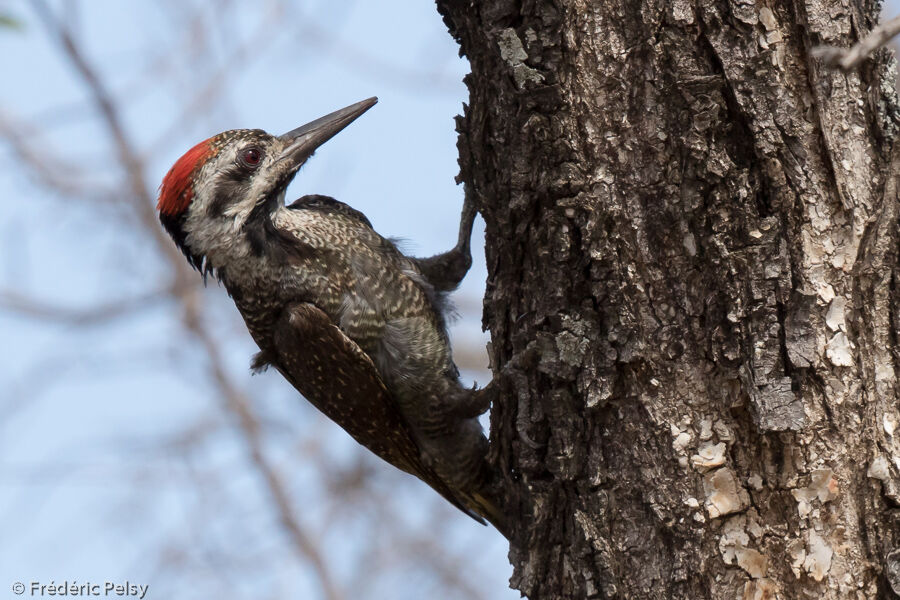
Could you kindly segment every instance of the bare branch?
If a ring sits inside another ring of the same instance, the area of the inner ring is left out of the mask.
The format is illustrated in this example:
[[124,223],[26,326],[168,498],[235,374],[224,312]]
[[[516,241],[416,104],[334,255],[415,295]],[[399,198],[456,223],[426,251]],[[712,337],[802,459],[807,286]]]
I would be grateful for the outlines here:
[[209,356],[211,373],[228,407],[237,417],[253,462],[264,478],[277,507],[282,523],[287,530],[295,546],[304,558],[309,561],[317,575],[325,596],[328,600],[339,600],[343,597],[339,592],[321,555],[309,536],[303,529],[294,514],[292,501],[281,476],[265,457],[258,419],[254,415],[246,398],[232,384],[222,366],[222,361],[216,342],[209,336],[208,332],[196,323],[188,325],[200,340]]
[[293,505],[281,477],[267,459],[264,452],[257,419],[245,398],[232,383],[225,371],[218,347],[200,319],[198,284],[187,283],[192,274],[187,264],[159,227],[141,161],[135,148],[127,135],[120,115],[101,79],[83,54],[79,46],[64,26],[55,19],[43,0],[31,0],[47,29],[60,40],[66,55],[89,90],[105,125],[112,137],[121,162],[124,166],[133,204],[143,225],[152,233],[157,245],[177,274],[172,294],[181,302],[186,326],[202,344],[209,358],[209,369],[227,409],[236,416],[253,463],[263,476],[281,519],[297,552],[310,563],[327,600],[340,600],[341,596],[323,558],[293,512]]
[[312,20],[301,16],[296,19],[299,25],[297,38],[303,40],[305,46],[312,44],[318,48],[317,54],[327,53],[347,67],[368,75],[377,73],[379,81],[390,81],[399,87],[413,90],[417,93],[428,92],[446,93],[457,90],[459,82],[431,69],[425,70],[398,66],[375,56],[371,51],[354,45],[346,40],[338,42],[334,39],[333,31],[329,31],[318,25]]
[[900,15],[888,21],[881,23],[875,28],[862,40],[849,49],[845,49],[832,46],[819,46],[813,49],[813,55],[821,60],[828,66],[839,69],[845,72],[852,70],[858,66],[879,48],[883,46],[900,32]]
[[284,11],[280,5],[276,5],[273,9],[269,10],[264,19],[246,42],[236,47],[223,62],[223,66],[210,76],[204,85],[195,87],[199,90],[185,104],[183,111],[174,121],[172,125],[159,136],[156,142],[150,144],[145,155],[154,155],[164,145],[206,110],[211,100],[222,94],[225,85],[232,80],[235,69],[245,64],[249,64],[252,60],[264,55],[262,51],[267,44],[271,44],[277,38],[271,34],[273,30],[279,30],[276,26]]
[[77,326],[88,326],[126,316],[151,306],[168,295],[168,290],[158,290],[131,298],[119,300],[83,309],[78,309],[50,304],[42,300],[9,290],[0,290],[0,310],[10,311],[33,318],[59,322]]
[[79,167],[56,156],[43,145],[38,149],[34,142],[35,138],[27,128],[16,124],[4,115],[0,113],[0,133],[7,141],[21,163],[27,166],[35,177],[44,185],[67,197],[76,197],[86,200],[94,201],[113,197],[112,191],[99,186],[91,186],[84,183],[85,175]]
[[153,199],[150,194],[143,169],[143,165],[125,131],[119,111],[114,104],[103,83],[63,24],[57,22],[43,0],[31,0],[49,33],[59,38],[66,56],[91,92],[91,96],[104,124],[112,137],[121,163],[125,167],[127,187],[131,190],[131,199],[141,221],[152,235],[157,246],[176,268],[176,279],[186,279],[189,274],[189,268],[180,257],[180,253],[166,238],[164,233],[158,225],[153,206]]
[[[409,497],[396,488],[423,487],[404,474],[378,473],[378,459],[357,448],[355,454],[332,451],[337,429],[295,426],[284,412],[315,410],[286,402],[296,393],[277,378],[244,386],[242,373],[233,372],[231,350],[248,335],[229,304],[213,301],[159,223],[154,209],[156,176],[148,169],[162,149],[186,129],[228,113],[228,98],[237,70],[269,55],[259,50],[296,33],[297,27],[282,19],[285,0],[268,0],[249,22],[233,2],[208,6],[166,0],[161,6],[171,19],[166,38],[130,39],[126,51],[128,70],[108,78],[106,68],[123,63],[121,54],[107,64],[108,45],[95,57],[92,40],[80,32],[77,2],[64,6],[45,0],[33,0],[37,26],[44,27],[57,55],[82,91],[48,108],[0,113],[1,153],[10,156],[35,186],[67,201],[59,209],[103,207],[97,226],[105,227],[108,215],[118,219],[115,235],[137,236],[155,271],[161,264],[167,274],[126,297],[108,296],[80,305],[63,296],[39,296],[11,283],[0,289],[0,314],[63,326],[62,335],[127,317],[162,300],[183,323],[167,323],[160,339],[122,336],[128,343],[86,348],[81,344],[69,354],[55,356],[61,339],[59,327],[17,374],[1,403],[6,421],[21,411],[48,410],[42,403],[59,401],[65,384],[87,372],[119,376],[130,367],[142,375],[190,372],[189,380],[218,404],[199,403],[200,416],[160,432],[105,433],[97,457],[134,453],[135,463],[49,462],[50,470],[24,465],[16,478],[25,484],[63,481],[65,486],[78,485],[70,472],[74,466],[93,487],[113,478],[112,472],[127,471],[119,479],[135,489],[134,499],[110,501],[120,510],[103,512],[115,519],[132,518],[135,512],[155,516],[157,487],[176,498],[184,514],[165,513],[147,541],[159,547],[160,584],[175,590],[183,582],[212,574],[217,595],[232,598],[282,597],[282,592],[243,589],[246,573],[263,574],[286,555],[316,588],[312,596],[338,600],[357,582],[369,589],[412,569],[443,596],[479,598],[484,595],[471,571],[460,577],[468,557],[439,543],[454,536],[441,517],[447,508],[425,488],[418,493],[435,506],[436,525],[424,529],[404,512]],[[364,55],[363,46],[335,41],[324,28],[307,24],[315,30],[301,41],[328,47],[336,59],[357,69],[378,69],[379,76],[410,88],[449,88],[440,71],[393,65]],[[180,107],[170,112],[160,131],[140,143],[127,117],[132,104],[172,91]],[[77,146],[53,145],[56,128],[89,125],[92,139],[102,143],[97,161]],[[365,528],[373,535],[360,537],[341,569],[323,545]],[[486,361],[480,341],[457,344],[461,366],[475,368]],[[237,450],[236,460],[219,461],[222,443]],[[316,495],[315,520],[302,510],[303,500]],[[115,268],[140,269],[129,253],[127,262],[111,257]],[[248,494],[244,483],[249,474],[261,493]],[[82,456],[85,448],[73,445],[61,455]],[[107,385],[106,378],[96,377],[89,385]],[[172,469],[180,460],[192,468]]]

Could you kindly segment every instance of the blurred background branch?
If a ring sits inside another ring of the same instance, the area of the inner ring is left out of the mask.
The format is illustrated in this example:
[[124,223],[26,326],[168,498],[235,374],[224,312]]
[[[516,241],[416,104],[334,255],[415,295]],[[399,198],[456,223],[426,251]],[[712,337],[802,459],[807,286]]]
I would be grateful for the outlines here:
[[[375,91],[390,108],[303,170],[303,188],[335,195],[367,213],[383,235],[418,235],[423,256],[451,247],[462,193],[453,186],[455,147],[452,119],[466,93],[459,80],[466,69],[432,7],[412,9],[399,2],[373,8],[354,2],[269,1],[251,6],[233,2],[90,3],[33,1],[0,11],[0,40],[6,55],[29,57],[3,76],[8,91],[0,97],[0,138],[7,168],[0,169],[1,208],[0,323],[5,341],[0,380],[0,515],[7,541],[0,545],[0,576],[11,582],[28,577],[142,581],[156,598],[298,598],[490,598],[509,596],[504,541],[495,532],[476,526],[419,482],[380,463],[309,406],[274,373],[250,379],[247,367],[253,347],[233,307],[217,285],[207,290],[159,226],[154,209],[156,184],[181,151],[220,130],[244,126],[286,129]],[[454,332],[456,362],[472,377],[489,380],[479,324],[484,265],[471,274],[457,302],[461,316]],[[419,34],[403,41],[402,31]]]

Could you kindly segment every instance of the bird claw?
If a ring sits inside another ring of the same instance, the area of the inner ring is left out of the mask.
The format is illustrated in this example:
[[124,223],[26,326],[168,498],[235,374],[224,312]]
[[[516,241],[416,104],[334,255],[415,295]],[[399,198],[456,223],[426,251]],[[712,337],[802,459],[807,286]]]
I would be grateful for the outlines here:
[[492,380],[485,388],[466,390],[456,400],[451,408],[451,414],[464,418],[474,418],[483,414],[488,411],[492,403],[497,399],[499,392],[499,387],[496,383],[496,380]]

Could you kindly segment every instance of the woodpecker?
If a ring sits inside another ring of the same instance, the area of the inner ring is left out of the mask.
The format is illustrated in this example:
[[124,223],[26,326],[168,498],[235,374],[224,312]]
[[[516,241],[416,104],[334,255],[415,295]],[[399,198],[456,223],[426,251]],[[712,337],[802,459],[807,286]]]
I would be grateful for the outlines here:
[[486,459],[488,443],[477,419],[490,405],[494,386],[469,390],[460,384],[446,330],[446,293],[456,288],[472,264],[469,242],[476,209],[467,201],[464,206],[457,245],[450,251],[427,258],[405,257],[393,242],[376,233],[364,214],[330,197],[309,194],[285,206],[286,187],[315,150],[374,105],[378,99],[371,98],[331,113],[278,137],[256,129],[228,130],[196,145],[179,158],[161,182],[157,207],[161,224],[205,280],[209,274],[220,281],[234,301],[260,351],[251,362],[255,372],[273,366],[309,401],[375,455],[424,481],[458,508],[484,524],[486,518],[505,534],[505,522],[492,492],[491,475]]

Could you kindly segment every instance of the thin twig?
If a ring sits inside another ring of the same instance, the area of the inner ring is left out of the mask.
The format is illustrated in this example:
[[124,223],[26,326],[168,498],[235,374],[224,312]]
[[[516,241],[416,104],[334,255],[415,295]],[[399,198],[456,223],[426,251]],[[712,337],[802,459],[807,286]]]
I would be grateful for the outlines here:
[[854,69],[879,48],[883,46],[900,32],[900,15],[888,21],[881,23],[875,28],[862,40],[849,49],[840,48],[832,46],[819,46],[813,49],[812,54],[823,61],[825,65],[847,72]]
[[112,192],[101,185],[87,183],[85,174],[79,166],[65,161],[51,151],[29,128],[16,123],[0,112],[0,134],[7,142],[20,163],[28,167],[33,175],[45,186],[68,198],[75,197],[90,201],[105,200],[112,197]]
[[209,358],[210,371],[227,408],[236,416],[253,463],[261,473],[277,508],[280,519],[298,553],[310,563],[317,577],[325,598],[329,600],[338,600],[342,598],[322,556],[300,524],[293,511],[293,505],[282,478],[266,459],[257,421],[246,399],[231,382],[226,372],[216,343],[203,324],[200,315],[198,285],[185,283],[193,275],[183,258],[158,225],[141,160],[127,135],[118,111],[99,76],[89,63],[78,45],[65,27],[55,19],[43,0],[32,0],[33,5],[49,31],[60,39],[65,53],[88,88],[102,119],[112,138],[121,162],[124,166],[133,204],[143,225],[151,232],[158,247],[167,258],[176,275],[177,284],[173,286],[173,295],[181,302],[187,327],[200,340]]
[[329,56],[337,60],[346,67],[368,76],[376,73],[379,82],[391,82],[399,88],[409,89],[418,94],[425,93],[441,93],[454,92],[460,84],[456,79],[430,69],[426,70],[400,66],[384,60],[375,55],[371,50],[356,46],[347,40],[336,41],[333,30],[328,30],[318,25],[312,20],[301,15],[294,20],[299,24],[297,38],[303,40],[304,48],[315,47],[317,56]]
[[278,508],[278,512],[282,523],[289,533],[291,539],[300,552],[311,564],[319,579],[325,597],[330,600],[339,600],[343,597],[338,591],[323,558],[309,536],[303,529],[293,512],[294,504],[291,500],[281,476],[266,458],[258,421],[251,409],[246,397],[233,386],[222,366],[223,362],[219,353],[218,346],[205,329],[197,324],[187,325],[200,339],[210,359],[210,367],[215,381],[221,391],[230,409],[238,418],[254,464],[262,475]]
[[270,10],[246,42],[236,47],[222,62],[222,66],[209,76],[204,85],[194,87],[197,91],[185,102],[182,112],[158,138],[147,147],[146,155],[154,155],[174,137],[181,133],[193,122],[199,119],[207,109],[211,100],[223,94],[225,86],[232,81],[235,69],[249,64],[263,55],[263,49],[279,38],[271,33],[279,30],[277,24],[282,15],[283,9],[279,4],[276,9]]
[[0,290],[0,310],[15,312],[21,315],[44,320],[60,322],[75,326],[87,326],[123,317],[147,308],[168,295],[168,291],[155,291],[131,298],[111,302],[83,309],[55,305],[11,290]]

